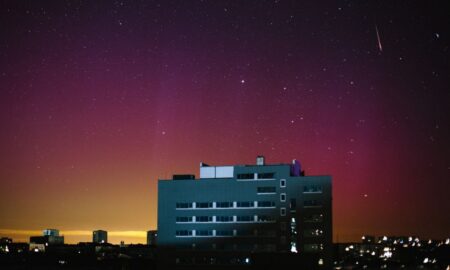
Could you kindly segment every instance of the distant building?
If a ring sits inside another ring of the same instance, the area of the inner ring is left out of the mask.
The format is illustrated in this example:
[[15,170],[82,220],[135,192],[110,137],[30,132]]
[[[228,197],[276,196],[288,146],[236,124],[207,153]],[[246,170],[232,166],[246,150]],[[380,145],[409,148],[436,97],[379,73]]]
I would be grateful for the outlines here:
[[97,243],[101,244],[109,242],[107,240],[107,231],[101,230],[95,230],[97,231],[93,231],[93,243]]
[[45,229],[47,230],[43,230],[43,236],[31,236],[30,239],[30,247],[29,245],[30,250],[35,251],[45,251],[46,247],[53,245],[63,245],[64,243],[64,236],[60,236],[59,234],[59,230],[53,229]]
[[13,242],[11,238],[6,237],[2,237],[1,239],[0,237],[0,244],[11,244]]
[[158,246],[164,248],[207,250],[228,250],[242,252],[287,252],[317,255],[318,264],[330,266],[332,253],[332,229],[331,176],[305,176],[298,161],[293,160],[292,164],[266,164],[263,156],[259,156],[255,165],[215,166],[200,163],[200,180],[190,175],[174,176],[172,180],[158,180]]
[[157,231],[155,230],[149,230],[151,231],[147,231],[147,245],[154,245],[152,246],[156,245],[157,239]]
[[10,251],[10,247],[12,243],[12,239],[11,238],[3,237],[1,238],[0,239],[0,253],[9,253]]
[[59,230],[55,229],[47,229],[43,230],[43,236],[59,236]]

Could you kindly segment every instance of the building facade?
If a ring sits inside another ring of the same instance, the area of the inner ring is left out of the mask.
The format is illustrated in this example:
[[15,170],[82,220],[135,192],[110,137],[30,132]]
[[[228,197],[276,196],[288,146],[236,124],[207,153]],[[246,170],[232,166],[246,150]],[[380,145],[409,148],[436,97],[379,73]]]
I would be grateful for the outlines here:
[[103,244],[108,242],[107,237],[107,231],[101,230],[95,230],[97,231],[93,231],[93,243]]
[[264,157],[259,156],[255,165],[213,166],[200,163],[200,179],[190,175],[174,176],[172,180],[158,180],[158,245],[163,248],[171,247],[201,250],[221,250],[259,252],[287,252],[318,255],[320,259],[319,264],[329,264],[331,260],[332,244],[332,221],[331,176],[305,176],[298,161],[294,160],[291,164],[265,164]]
[[151,231],[147,231],[147,245],[151,246],[155,246],[157,243],[156,244],[157,235],[157,231],[155,230],[149,230]]
[[45,251],[48,246],[52,246],[63,245],[64,243],[64,236],[60,236],[59,234],[59,230],[55,229],[46,229],[41,233],[44,235],[40,236],[31,236],[30,239],[30,244],[29,246],[30,250],[35,251],[41,251],[41,252]]

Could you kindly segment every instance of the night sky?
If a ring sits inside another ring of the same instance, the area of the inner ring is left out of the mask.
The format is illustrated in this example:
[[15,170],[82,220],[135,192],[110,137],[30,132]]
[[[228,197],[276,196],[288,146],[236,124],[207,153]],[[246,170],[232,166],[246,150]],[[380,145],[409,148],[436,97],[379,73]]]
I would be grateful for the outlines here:
[[333,178],[333,210],[334,242],[358,240],[362,234],[383,235],[416,235],[426,238],[449,237],[450,219],[449,181],[450,177],[450,17],[443,1],[328,1],[179,1],[1,1],[0,10],[0,236],[10,236],[16,241],[28,241],[29,234],[38,234],[45,228],[59,228],[66,236],[66,242],[90,241],[93,229],[108,229],[112,242],[145,242],[145,230],[156,229],[157,179],[171,178],[174,173],[198,173],[200,161],[213,165],[234,164],[254,164],[257,154],[265,155],[268,163],[289,163],[296,157],[309,175],[331,174]]

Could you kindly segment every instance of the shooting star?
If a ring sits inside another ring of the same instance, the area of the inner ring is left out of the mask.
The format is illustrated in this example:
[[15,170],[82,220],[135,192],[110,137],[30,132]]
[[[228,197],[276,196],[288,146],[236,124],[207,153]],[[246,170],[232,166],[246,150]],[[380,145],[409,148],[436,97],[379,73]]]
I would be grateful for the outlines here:
[[379,32],[376,24],[375,27],[377,37],[378,45],[378,47],[380,52],[380,54],[383,50],[380,38]]

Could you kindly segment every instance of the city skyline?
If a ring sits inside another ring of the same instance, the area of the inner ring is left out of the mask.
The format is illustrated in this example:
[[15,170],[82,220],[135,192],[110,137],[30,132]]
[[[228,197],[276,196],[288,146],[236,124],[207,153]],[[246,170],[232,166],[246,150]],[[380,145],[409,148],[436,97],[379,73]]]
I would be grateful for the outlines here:
[[443,239],[449,236],[450,220],[444,213],[450,211],[447,193],[450,174],[450,135],[449,54],[449,19],[440,3],[345,2],[322,4],[301,3],[297,1],[176,1],[152,2],[144,1],[100,3],[62,1],[54,4],[5,1],[0,4],[1,32],[0,51],[0,152],[0,235],[23,241],[46,228],[58,228],[68,243],[91,240],[93,230],[101,228],[107,231],[110,242],[146,243],[146,231],[156,229],[157,179],[170,179],[173,174],[198,174],[198,163],[203,162],[217,164],[252,164],[256,155],[264,155],[269,163],[286,163],[295,158],[300,161],[307,175],[328,174],[333,177],[333,240],[340,242],[360,240],[361,235],[416,235],[424,238]]

